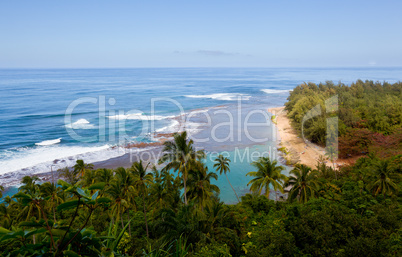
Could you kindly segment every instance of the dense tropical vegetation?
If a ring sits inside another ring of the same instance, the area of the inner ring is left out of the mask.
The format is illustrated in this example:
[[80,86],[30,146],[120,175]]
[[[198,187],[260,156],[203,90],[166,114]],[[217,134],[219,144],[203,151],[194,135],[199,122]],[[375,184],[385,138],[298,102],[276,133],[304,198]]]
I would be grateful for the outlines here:
[[[336,180],[333,168],[319,162],[315,169],[302,165],[296,165],[288,178],[281,173],[283,168],[265,156],[253,164],[256,170],[247,174],[253,177],[250,182],[253,193],[241,197],[241,202],[235,205],[226,205],[219,200],[219,188],[211,182],[217,177],[215,172],[209,171],[201,159],[194,156],[186,167],[187,190],[184,191],[183,172],[173,173],[165,168],[159,170],[154,167],[147,173],[148,164],[137,162],[128,169],[120,168],[113,170],[101,169],[93,170],[91,166],[85,166],[84,175],[75,171],[78,180],[74,185],[60,179],[55,186],[49,182],[41,183],[37,177],[24,177],[19,192],[11,197],[7,195],[0,207],[0,250],[4,256],[53,256],[57,255],[78,256],[289,256],[398,256],[402,249],[402,211],[400,203],[402,156],[397,156],[387,159],[379,159],[373,155],[361,159],[353,166],[341,169]],[[269,185],[275,191],[290,188],[288,201],[274,201],[269,199]],[[229,169],[229,162],[221,156],[216,159],[217,173]],[[67,180],[70,175],[63,169],[62,173]],[[181,140],[178,134],[175,140]]]
[[[0,206],[0,256],[7,256],[347,256],[399,256],[402,251],[402,176],[402,155],[392,154],[401,150],[394,145],[389,149],[372,141],[367,141],[366,154],[353,165],[341,168],[335,172],[334,167],[325,165],[325,157],[318,160],[316,168],[298,164],[293,167],[288,177],[282,173],[283,167],[276,161],[264,156],[252,164],[254,169],[246,171],[251,193],[241,196],[238,203],[231,205],[223,203],[219,197],[220,189],[213,183],[219,174],[225,174],[229,184],[230,160],[220,155],[215,160],[214,170],[209,170],[204,161],[205,151],[196,151],[191,140],[187,140],[187,133],[174,134],[174,140],[165,142],[159,168],[148,163],[134,162],[130,168],[96,169],[80,160],[72,169],[66,168],[59,171],[60,179],[55,183],[40,181],[38,177],[23,177],[18,193],[4,197]],[[380,134],[385,138],[396,137],[401,123],[396,116],[387,116],[386,123],[393,117],[395,121],[385,131],[370,123],[365,109],[366,97],[374,97],[370,90],[384,91],[389,100],[380,100],[385,109],[392,100],[397,109],[401,101],[396,96],[401,94],[400,85],[362,83],[358,82],[348,89],[328,83],[318,86],[309,83],[295,89],[287,106],[291,118],[298,123],[294,110],[302,107],[311,98],[310,106],[314,105],[319,97],[338,92],[341,100],[341,136],[345,137],[362,130]],[[320,142],[319,132],[314,132],[316,124],[323,117],[317,117],[306,124],[308,133],[313,141]],[[287,199],[277,197],[278,193],[287,194]],[[345,109],[352,108],[351,114],[344,114]],[[367,127],[354,126],[354,121]],[[350,105],[358,100],[359,106]],[[232,188],[236,197],[238,192]],[[4,189],[0,187],[0,196]]]
[[[295,128],[301,131],[303,126],[304,136],[311,141],[322,145],[326,144],[328,137],[338,129],[339,141],[339,153],[341,158],[364,155],[370,152],[382,157],[391,157],[402,153],[402,82],[392,84],[385,82],[364,81],[359,80],[349,86],[342,83],[335,84],[330,81],[318,84],[312,83],[304,83],[298,86],[292,91],[285,106],[288,111],[288,116],[291,120]],[[327,120],[334,117],[338,118],[338,128],[329,126],[327,131]],[[333,105],[337,103],[338,107]]]

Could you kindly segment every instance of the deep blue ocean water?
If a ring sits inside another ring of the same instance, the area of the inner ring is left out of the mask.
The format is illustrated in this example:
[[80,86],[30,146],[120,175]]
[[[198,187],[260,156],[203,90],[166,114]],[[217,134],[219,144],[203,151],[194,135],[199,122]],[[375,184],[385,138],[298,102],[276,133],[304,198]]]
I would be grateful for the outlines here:
[[[149,142],[147,132],[173,132],[175,123],[174,116],[180,114],[180,106],[187,112],[193,110],[232,104],[241,96],[244,106],[273,107],[284,105],[290,91],[299,84],[310,81],[318,83],[329,80],[349,84],[357,79],[394,82],[399,81],[402,77],[402,68],[376,68],[371,68],[232,68],[198,68],[86,69],[22,69],[16,70],[6,69],[0,70],[0,175],[18,173],[29,174],[49,171],[52,164],[54,169],[73,164],[77,158],[82,158],[87,162],[97,162],[123,154],[110,148],[116,145],[133,142]],[[152,98],[156,103],[152,117]],[[66,112],[71,114],[71,121],[66,119]],[[72,138],[71,131],[77,135]]]

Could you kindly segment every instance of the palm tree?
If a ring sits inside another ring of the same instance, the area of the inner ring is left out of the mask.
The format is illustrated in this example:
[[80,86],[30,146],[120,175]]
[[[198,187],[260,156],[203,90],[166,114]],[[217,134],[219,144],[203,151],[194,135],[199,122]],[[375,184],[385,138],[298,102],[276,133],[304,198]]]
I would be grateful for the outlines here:
[[78,184],[83,185],[81,186],[87,187],[95,183],[96,179],[97,179],[96,172],[96,171],[91,169],[87,169],[84,171],[84,175],[81,178]]
[[[135,203],[136,202],[132,200],[134,199],[132,196],[134,192],[134,178],[132,174],[124,168],[120,167],[116,169],[116,178],[118,182],[117,182],[120,188],[120,194],[122,198],[122,208],[120,211],[121,217],[122,227],[124,228],[123,214],[125,210],[124,211],[123,207],[125,207],[127,212],[128,218],[129,221],[130,219],[130,208],[129,210],[130,205],[134,205],[136,208]],[[129,224],[129,232],[131,236],[131,224]]]
[[204,164],[200,162],[194,163],[189,171],[188,186],[187,197],[196,203],[202,211],[204,207],[208,207],[211,203],[211,199],[215,193],[219,193],[220,189],[215,185],[211,184],[210,180],[213,179],[217,180],[217,174],[213,172],[208,172],[208,168]]
[[180,196],[181,194],[180,190],[182,186],[181,178],[178,176],[174,176],[167,170],[162,170],[161,173],[161,179],[163,187],[168,193],[168,195],[166,196],[171,208],[177,208],[180,203],[181,205],[181,200]]
[[28,176],[24,176],[22,179],[21,183],[24,185],[20,186],[19,190],[27,194],[34,195],[39,191],[39,186],[36,181],[40,181],[39,177],[35,176],[32,177]]
[[[168,207],[170,203],[174,197],[174,191],[171,187],[172,179],[168,171],[163,171],[160,173],[154,165],[152,169],[153,171],[154,182],[150,188],[151,194],[151,202],[150,206],[151,206],[153,210],[153,215],[157,211]],[[166,172],[169,175],[165,175]]]
[[246,176],[256,177],[250,181],[247,185],[251,184],[250,191],[255,192],[261,193],[263,188],[265,188],[265,195],[269,200],[270,192],[269,186],[272,185],[275,191],[280,190],[283,194],[283,185],[287,179],[287,177],[281,173],[285,168],[281,166],[277,166],[277,160],[271,161],[269,157],[260,157],[258,161],[252,163],[253,166],[257,168],[257,171],[247,173]]
[[195,243],[200,241],[203,236],[200,220],[194,215],[194,207],[191,202],[189,205],[181,205],[177,211],[170,209],[164,209],[159,212],[157,217],[154,222],[153,230],[156,236],[160,238],[162,242],[171,242],[175,240],[179,239],[180,236],[184,236],[190,241]]
[[83,162],[85,161],[81,160],[77,160],[75,165],[73,167],[74,170],[77,174],[80,173],[82,178],[82,176],[84,176],[85,171],[89,169],[93,169],[93,164],[87,164]]
[[77,178],[78,172],[71,170],[67,167],[63,168],[56,171],[60,174],[61,178],[62,176],[65,180],[65,181],[72,185],[75,185],[78,181],[79,179]]
[[[0,217],[2,216],[4,218],[0,218],[3,221],[3,227],[7,228],[8,229],[12,227],[13,223],[19,221],[16,219],[11,217],[13,217],[17,213],[21,213],[21,211],[20,207],[22,207],[20,203],[14,200],[13,199],[12,197],[7,195],[3,198],[3,202],[0,206]],[[17,216],[21,217],[20,215]]]
[[[122,226],[124,229],[124,224],[122,216],[124,206],[127,206],[127,203],[125,199],[124,200],[124,195],[120,181],[116,178],[109,186],[106,190],[106,192],[112,199],[113,197],[113,201],[110,207],[110,211],[111,211],[110,215],[112,218],[112,223],[118,224],[119,221],[121,218]],[[116,217],[116,219],[114,222],[114,217]]]
[[217,201],[213,201],[213,202],[206,210],[207,215],[206,216],[208,217],[207,228],[208,233],[214,235],[214,238],[219,239],[220,232],[223,230],[227,230],[223,224],[225,218],[229,215],[229,211],[230,209],[222,202]]
[[110,184],[113,178],[113,174],[112,170],[103,168],[104,169],[100,169],[96,170],[96,181],[98,182],[102,182],[108,185]]
[[12,208],[7,208],[5,204],[6,203],[2,203],[1,205],[0,203],[0,221],[1,221],[0,225],[5,228],[7,229],[11,227],[12,222],[10,210]]
[[145,196],[147,195],[147,190],[148,186],[152,184],[153,180],[153,175],[150,173],[147,174],[146,171],[149,165],[149,162],[146,167],[143,166],[142,161],[141,159],[140,162],[134,162],[130,170],[134,177],[134,186],[141,195],[142,193],[143,199],[144,218],[145,220],[147,237],[149,238],[149,232],[147,219],[146,204],[146,200]]
[[187,143],[187,132],[185,131],[180,134],[175,132],[174,136],[174,140],[164,142],[163,154],[159,161],[159,164],[167,163],[164,169],[168,170],[173,169],[179,172],[182,176],[184,187],[184,194],[185,204],[188,205],[187,196],[187,180],[189,167],[195,160],[199,160],[205,157],[204,151],[195,151],[193,144],[193,140],[189,140]]
[[229,180],[227,174],[227,172],[230,172],[229,164],[230,160],[222,155],[221,153],[215,160],[216,163],[215,163],[213,167],[216,168],[217,172],[219,171],[219,173],[221,176],[223,172],[224,173],[226,177],[228,182],[235,194],[238,201],[239,202],[240,202],[239,198],[237,194]]
[[[44,209],[45,202],[43,198],[40,194],[40,186],[36,182],[40,180],[37,176],[29,177],[31,176],[25,176],[22,180],[23,185],[19,188],[19,192],[12,197],[17,198],[19,203],[25,207],[20,213],[19,217],[22,217],[27,211],[26,220],[27,222],[32,214],[33,217],[33,211],[37,209],[38,215],[38,219],[41,219],[43,217],[46,223],[48,231],[50,231],[50,227]],[[51,243],[51,247],[55,246],[53,236],[50,232]],[[33,235],[33,242],[35,245],[35,235]]]
[[56,214],[55,210],[57,205],[61,203],[63,201],[61,197],[59,196],[60,188],[58,188],[53,184],[49,182],[46,182],[40,185],[40,192],[42,197],[46,200],[50,200],[50,206],[48,206],[52,209],[53,213],[53,217],[55,223],[56,221]]
[[373,175],[374,175],[376,180],[368,186],[369,190],[373,190],[374,195],[381,193],[385,196],[385,194],[391,195],[399,190],[396,180],[400,179],[401,175],[395,172],[394,168],[389,161],[385,160],[380,160],[374,165],[375,167],[373,171]]
[[292,187],[289,193],[288,198],[290,200],[298,199],[299,201],[303,203],[307,202],[310,198],[315,197],[319,189],[318,175],[317,171],[313,170],[309,167],[303,164],[296,164],[295,168],[290,172],[289,180],[286,185]]
[[160,182],[156,182],[158,183],[153,183],[153,184],[150,190],[152,199],[151,200],[150,206],[153,210],[153,213],[167,207],[168,203],[169,191],[165,188],[163,186]]

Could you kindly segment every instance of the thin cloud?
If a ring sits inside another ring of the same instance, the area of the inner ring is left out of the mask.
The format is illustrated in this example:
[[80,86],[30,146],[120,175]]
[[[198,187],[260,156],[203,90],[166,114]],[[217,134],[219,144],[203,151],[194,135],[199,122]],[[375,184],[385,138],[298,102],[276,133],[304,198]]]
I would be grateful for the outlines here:
[[198,50],[196,53],[208,56],[228,56],[239,55],[239,53],[226,52],[218,50]]

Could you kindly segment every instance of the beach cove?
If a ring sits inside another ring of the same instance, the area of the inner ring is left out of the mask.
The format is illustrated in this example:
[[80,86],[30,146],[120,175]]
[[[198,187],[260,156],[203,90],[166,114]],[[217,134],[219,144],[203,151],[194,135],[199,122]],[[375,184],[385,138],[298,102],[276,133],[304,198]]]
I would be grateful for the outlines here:
[[[269,108],[268,111],[274,116],[273,120],[278,132],[278,136],[277,145],[279,149],[284,147],[283,151],[277,152],[286,159],[282,163],[294,164],[298,163],[306,165],[313,168],[317,165],[318,161],[324,159],[325,164],[330,167],[335,167],[335,169],[339,169],[339,167],[353,164],[358,158],[338,159],[332,164],[326,155],[325,148],[302,138],[292,126],[284,106],[281,107]],[[283,153],[285,150],[287,154]]]
[[[240,98],[241,120],[245,120],[247,115],[254,112],[266,112],[270,108],[283,106],[292,89],[307,79],[317,83],[325,79],[340,80],[346,83],[351,82],[361,77],[378,80],[397,78],[399,70],[380,68],[377,76],[373,77],[373,68],[336,69],[292,68],[258,69],[224,68],[156,69],[133,69],[21,70],[0,70],[0,100],[5,111],[0,118],[0,184],[6,187],[18,186],[22,177],[26,175],[38,175],[46,180],[55,179],[54,172],[59,169],[73,166],[78,158],[103,168],[129,167],[136,158],[132,158],[132,153],[156,156],[162,150],[159,134],[167,140],[169,134],[178,131],[179,117],[184,114],[195,113],[184,129],[194,135],[195,139],[202,139],[215,134],[217,139],[204,142],[196,142],[196,146],[204,149],[208,152],[230,152],[255,147],[265,152],[276,153],[277,141],[271,137],[276,131],[273,126],[249,128],[251,133],[268,139],[263,142],[254,142],[245,135],[244,126],[238,122],[238,103]],[[244,191],[248,181],[244,174],[253,169],[248,162],[247,168],[233,164],[233,174],[230,179],[239,180],[238,191]],[[308,150],[300,140],[294,151],[300,153],[301,159],[314,166],[319,155]],[[82,97],[91,102],[81,102],[72,110],[70,120],[65,121],[66,109]],[[257,123],[271,122],[270,118],[254,113],[249,120]],[[233,116],[233,129],[224,125],[212,130],[215,124],[231,121],[228,112]],[[88,140],[81,140],[70,136],[71,131]],[[234,136],[220,142],[227,137],[226,130],[232,130]],[[279,128],[279,137],[283,139],[284,128]],[[99,114],[99,105],[104,102],[104,111]],[[214,118],[209,125],[206,113]],[[151,103],[153,98],[155,103],[153,114]],[[278,128],[282,121],[278,118]],[[287,162],[278,157],[283,164]],[[43,94],[43,87],[48,91]],[[242,135],[239,141],[238,132]]]

